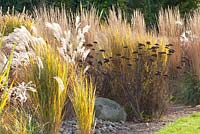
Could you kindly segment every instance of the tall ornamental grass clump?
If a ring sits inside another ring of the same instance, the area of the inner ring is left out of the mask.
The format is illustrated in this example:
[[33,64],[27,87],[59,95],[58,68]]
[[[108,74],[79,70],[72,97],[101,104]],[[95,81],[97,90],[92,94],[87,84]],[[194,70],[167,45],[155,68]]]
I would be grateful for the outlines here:
[[90,80],[92,79],[89,79],[85,76],[84,75],[82,71],[81,73],[77,75],[73,75],[71,83],[70,83],[72,90],[69,95],[69,97],[71,101],[74,108],[74,109],[78,123],[79,129],[79,133],[82,134],[92,134],[92,127],[95,115],[94,114],[95,95],[95,90],[96,90],[91,81]]
[[[115,100],[119,102],[124,105],[126,109],[129,113],[130,117],[136,117],[139,119],[148,119],[159,118],[163,114],[167,107],[169,101],[170,93],[168,90],[168,85],[167,81],[168,75],[168,69],[169,57],[173,56],[175,52],[173,44],[168,43],[168,39],[157,36],[155,34],[145,33],[144,23],[142,15],[137,12],[133,15],[132,25],[130,25],[120,11],[116,12],[111,10],[108,19],[108,24],[101,24],[101,28],[100,30],[104,36],[97,36],[98,40],[104,40],[97,43],[98,44],[93,43],[91,55],[88,59],[92,65],[95,69],[91,74],[96,81],[97,85],[97,92],[102,96],[110,98]],[[137,26],[138,29],[136,29],[136,22],[141,22],[141,27]],[[141,33],[138,33],[133,30],[141,31]],[[100,75],[96,75],[100,73]]]
[[40,123],[44,125],[44,129],[43,133],[50,134],[48,133],[53,133],[55,134],[59,132],[60,124],[65,113],[63,107],[64,109],[66,98],[67,100],[68,86],[69,78],[71,71],[73,71],[70,65],[65,62],[64,61],[56,51],[56,50],[49,45],[44,45],[42,46],[38,46],[35,51],[38,57],[37,60],[32,61],[27,73],[29,80],[34,82],[35,83],[37,92],[32,94],[31,95],[31,101],[37,108],[38,106],[38,118],[41,122]]
[[14,88],[13,85],[15,84],[15,80],[14,79],[11,83],[10,80],[10,71],[12,63],[13,58],[13,54],[15,46],[14,46],[9,57],[5,66],[0,76],[0,100],[0,133],[17,134],[32,134],[38,132],[39,134],[39,126],[37,129],[38,130],[37,132],[35,126],[37,125],[35,124],[34,124],[32,119],[23,109],[22,111],[23,107],[16,106],[18,107],[16,107],[12,104],[9,102],[14,101],[11,99],[13,99],[11,95],[12,89]]
[[[63,66],[68,66],[69,72],[65,73],[66,77],[70,75],[70,79],[69,88],[71,89],[69,94],[78,122],[80,133],[86,133],[84,134],[92,133],[92,126],[94,115],[93,110],[94,112],[95,87],[94,89],[91,82],[86,80],[86,76],[83,76],[88,70],[90,67],[86,61],[88,54],[89,56],[90,50],[85,45],[86,39],[85,37],[88,32],[90,28],[90,25],[86,25],[83,27],[80,16],[77,16],[73,25],[71,23],[71,27],[68,27],[68,21],[65,13],[57,10],[54,11],[61,13],[61,17],[55,16],[51,16],[53,9],[51,10],[44,10],[44,16],[41,18],[47,21],[44,26],[41,30],[46,36],[49,35],[47,38],[47,42],[53,43],[52,47],[57,49],[58,54],[62,59],[59,64],[63,64]],[[36,13],[40,15],[41,10]],[[51,22],[53,20],[56,22]],[[85,68],[83,70],[80,68]],[[78,77],[80,73],[80,78]],[[69,78],[68,81],[69,83]]]
[[185,57],[189,59],[190,61],[190,70],[193,70],[194,74],[197,75],[197,76],[200,81],[200,68],[199,70],[200,64],[199,58],[200,56],[199,52],[200,48],[200,38],[199,40],[200,32],[200,28],[199,23],[200,25],[200,18],[199,20],[200,15],[200,11],[198,10],[194,12],[193,16],[190,16],[187,23],[187,31],[186,31],[182,34],[185,35],[185,39],[188,39],[181,45],[183,45],[185,52]]
[[187,28],[185,30],[180,37],[181,41],[182,40],[181,44],[183,52],[184,52],[182,57],[181,60],[183,64],[185,74],[183,75],[184,77],[183,78],[182,85],[183,85],[177,94],[180,95],[180,98],[184,103],[192,105],[196,105],[200,104],[200,84],[199,86],[200,80],[200,60],[199,62],[200,54],[199,55],[200,48],[200,44],[199,46],[200,41],[199,36],[200,38],[200,31],[199,22],[200,12],[199,10],[195,10],[193,14],[188,17],[186,21],[187,22],[185,27]]
[[[135,11],[132,21],[132,25],[128,23],[120,10],[116,11],[110,10],[110,14],[107,19],[107,23],[100,23],[100,26],[95,34],[94,41],[89,43],[87,42],[82,45],[91,50],[87,57],[85,61],[78,61],[87,65],[90,67],[87,72],[95,82],[97,90],[98,95],[113,99],[119,102],[124,105],[128,112],[130,111],[129,116],[135,116],[140,119],[148,119],[157,118],[161,116],[166,109],[169,101],[170,92],[168,90],[168,85],[167,81],[168,75],[168,69],[169,57],[173,56],[174,52],[174,45],[168,43],[167,38],[156,36],[156,34],[151,34],[146,32],[144,20],[143,16],[137,11]],[[137,24],[137,22],[141,22],[141,25]],[[82,18],[81,22],[86,20]]]
[[15,28],[18,28],[22,26],[26,27],[29,31],[31,31],[31,27],[33,23],[33,21],[28,15],[23,12],[24,13],[18,13],[18,14],[14,12],[14,8],[13,10],[13,13],[12,14],[8,14],[4,15],[0,13],[0,22],[1,24],[0,28],[0,32],[3,33],[4,36],[6,36],[13,32]]
[[172,42],[173,46],[173,48],[177,51],[168,59],[170,60],[169,62],[170,76],[179,76],[177,75],[181,73],[180,72],[178,68],[182,65],[182,57],[184,56],[184,52],[183,49],[184,49],[181,44],[182,44],[180,38],[182,34],[185,29],[185,24],[183,18],[182,19],[178,9],[163,9],[159,11],[158,22],[158,35],[162,37],[167,37],[171,44]]
[[117,49],[116,50],[116,46],[111,53],[117,55],[112,55],[110,62],[105,65],[107,73],[110,77],[109,82],[104,86],[105,90],[108,89],[107,92],[108,97],[112,97],[113,99],[120,100],[121,103],[124,104],[127,109],[131,109],[133,115],[140,119],[146,119],[159,118],[163,114],[167,107],[169,100],[170,93],[169,93],[167,85],[168,70],[168,57],[174,53],[174,50],[170,48],[170,45],[163,39],[158,40],[149,36],[146,42],[146,38],[142,38],[134,42],[134,47],[130,46],[126,48],[126,46],[122,46]]

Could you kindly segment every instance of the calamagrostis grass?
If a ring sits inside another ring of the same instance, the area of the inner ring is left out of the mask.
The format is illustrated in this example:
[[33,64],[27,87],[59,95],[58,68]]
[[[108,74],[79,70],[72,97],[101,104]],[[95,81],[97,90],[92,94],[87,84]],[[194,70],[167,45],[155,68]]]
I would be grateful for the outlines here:
[[178,73],[177,66],[180,66],[181,62],[181,58],[183,55],[183,51],[181,45],[180,37],[185,27],[184,26],[184,20],[182,19],[178,9],[165,9],[167,10],[162,9],[161,11],[160,9],[158,20],[158,27],[159,31],[158,36],[166,37],[173,45],[173,47],[176,51],[170,58],[170,62],[169,60],[170,65],[169,66],[171,71],[171,75],[177,75]]
[[135,34],[145,35],[146,33],[146,24],[145,23],[144,16],[139,10],[135,10],[133,13],[133,15],[131,21],[131,25],[132,29]]
[[199,55],[200,47],[200,25],[200,10],[196,10],[193,15],[191,15],[187,23],[187,27],[188,27],[187,31],[185,31],[185,36],[187,36],[188,40],[189,41],[184,43],[186,44],[183,44],[184,51],[185,53],[185,57],[189,58],[191,60],[190,62],[191,66],[190,70],[192,68],[194,74],[198,76],[198,79],[200,79],[200,60],[199,62],[200,54]]

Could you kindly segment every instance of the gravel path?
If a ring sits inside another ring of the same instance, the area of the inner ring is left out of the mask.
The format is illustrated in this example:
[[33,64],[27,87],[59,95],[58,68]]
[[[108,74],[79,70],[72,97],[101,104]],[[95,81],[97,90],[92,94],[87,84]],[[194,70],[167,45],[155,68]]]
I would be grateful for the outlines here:
[[153,134],[157,131],[164,127],[166,125],[178,119],[178,118],[187,116],[192,114],[196,112],[200,112],[200,105],[195,107],[192,107],[180,105],[174,105],[176,106],[171,106],[166,114],[160,121],[148,123],[134,123],[128,122],[126,123],[129,129],[129,130],[122,131],[118,131],[118,133],[116,134]]
[[[181,117],[184,117],[196,112],[200,112],[200,105],[196,106],[197,107],[192,107],[180,105],[174,105],[170,107],[165,116],[161,117],[163,118],[158,121],[154,121],[149,123],[141,123],[127,122],[125,123],[121,122],[121,123],[105,121],[100,120],[96,120],[96,125],[95,134],[153,134],[157,131],[164,127],[166,125],[172,122]],[[77,132],[77,128],[76,121],[66,121],[68,122],[63,122],[60,132],[60,134],[76,134]]]

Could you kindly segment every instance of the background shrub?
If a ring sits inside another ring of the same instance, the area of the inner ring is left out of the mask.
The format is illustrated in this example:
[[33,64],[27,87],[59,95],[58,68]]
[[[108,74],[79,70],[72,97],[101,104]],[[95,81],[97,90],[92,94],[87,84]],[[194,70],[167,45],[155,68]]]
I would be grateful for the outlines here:
[[182,89],[180,91],[180,99],[186,104],[191,105],[195,105],[193,106],[200,104],[200,83],[197,77],[191,73],[187,73],[184,78],[185,78],[183,82]]
[[122,9],[131,17],[133,10],[138,9],[144,14],[146,23],[149,26],[155,25],[157,18],[158,13],[161,8],[166,8],[171,7],[173,8],[178,6],[180,11],[183,16],[187,13],[193,11],[199,7],[199,1],[197,0],[186,0],[182,1],[176,0],[173,1],[169,0],[143,0],[145,1],[137,0],[87,0],[40,0],[42,1],[34,0],[25,0],[21,1],[15,0],[0,0],[0,4],[3,8],[3,11],[6,12],[8,7],[12,8],[14,6],[17,11],[22,11],[25,5],[30,12],[32,12],[35,6],[38,7],[44,5],[44,4],[48,6],[55,6],[61,8],[61,5],[65,5],[66,10],[67,9],[71,9],[74,13],[78,9],[79,9],[80,4],[82,4],[84,8],[88,8],[89,9],[93,6],[100,11],[104,10],[104,16],[108,13],[109,9],[113,6],[117,9],[118,8]]

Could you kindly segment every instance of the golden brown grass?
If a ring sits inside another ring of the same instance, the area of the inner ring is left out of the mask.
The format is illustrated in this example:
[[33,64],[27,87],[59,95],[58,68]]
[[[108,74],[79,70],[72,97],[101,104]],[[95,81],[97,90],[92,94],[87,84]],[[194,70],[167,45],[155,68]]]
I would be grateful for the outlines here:
[[0,32],[5,36],[14,31],[14,29],[21,26],[25,26],[29,31],[31,31],[31,27],[33,23],[33,21],[30,16],[29,16],[23,12],[21,13],[15,13],[14,11],[14,7],[13,10],[12,14],[5,14],[7,15],[0,14],[0,21],[1,25],[0,28]]
[[[38,119],[41,119],[41,124],[45,124],[44,133],[58,133],[60,123],[62,119],[62,111],[68,94],[67,92],[69,87],[71,88],[70,99],[73,105],[79,125],[80,133],[91,133],[92,125],[94,114],[95,86],[99,95],[111,98],[123,104],[127,109],[131,109],[133,114],[139,118],[146,118],[159,117],[166,110],[169,99],[169,95],[167,79],[169,73],[178,74],[177,67],[182,65],[182,57],[185,56],[191,59],[192,70],[200,77],[199,60],[200,53],[199,38],[187,43],[190,46],[184,46],[180,39],[181,34],[186,30],[191,30],[194,35],[199,36],[200,31],[199,22],[200,14],[198,10],[190,17],[185,28],[183,21],[178,10],[169,9],[160,11],[158,20],[158,30],[147,31],[143,14],[137,10],[133,12],[131,23],[128,22],[121,10],[110,10],[105,22],[101,21],[101,17],[94,7],[89,11],[82,8],[80,13],[73,14],[69,12],[67,14],[64,8],[60,9],[52,8],[42,8],[35,11],[35,24],[38,29],[39,33],[50,45],[41,46],[36,49],[36,54],[40,57],[44,67],[39,67],[35,60],[29,67],[27,74],[32,81],[36,84],[38,92],[32,95],[32,101],[34,106],[38,106],[40,115],[38,115]],[[76,45],[75,41],[77,37],[77,31],[74,22],[76,15],[79,15],[81,19],[81,28],[87,24],[91,26],[89,33],[85,33],[86,39],[85,45],[91,43],[93,47],[88,47],[91,51],[90,56],[83,65],[89,65],[88,61],[92,62],[90,69],[87,73],[90,77],[83,76],[83,72],[63,61],[55,48],[62,44],[55,39],[44,25],[47,22],[55,22],[59,24],[63,30],[71,30],[71,40],[73,45]],[[5,21],[5,30],[0,29],[6,33],[12,32],[15,26],[26,25],[26,19],[18,20],[10,15],[4,16],[0,15],[0,22],[3,22],[8,17],[10,21]],[[62,81],[65,89],[61,91],[62,85],[57,83]],[[168,52],[175,50],[172,55]],[[183,22],[182,26],[176,23]],[[32,19],[27,25],[32,24]],[[173,46],[167,46],[170,42]]]
[[162,9],[159,13],[159,18],[158,16],[159,22],[158,21],[159,34],[160,36],[173,37],[180,37],[180,36],[182,33],[184,27],[177,23],[181,22],[183,26],[184,24],[184,22],[180,15],[179,10],[177,9]]
[[74,109],[78,123],[79,129],[79,133],[82,134],[91,134],[93,133],[92,128],[93,123],[95,114],[94,113],[95,96],[95,92],[96,88],[94,87],[92,82],[85,76],[84,76],[82,72],[80,74],[76,75],[72,75],[72,79],[71,83],[72,89],[71,94],[70,92],[69,97],[71,101],[74,108]]
[[139,10],[135,10],[133,13],[131,21],[131,26],[133,31],[137,36],[137,34],[141,35],[145,35],[147,31],[146,30],[146,26],[144,18],[144,16]]
[[[38,118],[41,122],[42,125],[44,125],[44,132],[42,133],[55,133],[55,134],[59,132],[60,124],[63,118],[63,114],[65,114],[65,112],[63,112],[68,91],[68,87],[69,77],[71,71],[71,66],[64,62],[64,61],[54,49],[49,45],[45,45],[43,46],[39,46],[36,50],[36,54],[41,58],[41,62],[37,63],[33,62],[28,70],[27,74],[29,79],[27,80],[33,81],[36,86],[37,92],[32,94],[31,97],[32,102],[36,108],[37,106],[39,111]],[[41,64],[42,61],[42,66]]]
[[[154,109],[150,116],[158,116],[164,111],[168,95],[166,94],[167,90],[165,82],[161,82],[160,85],[157,85],[158,77],[154,75],[157,71],[162,71],[161,75],[165,75],[167,73],[168,61],[168,57],[166,56],[158,57],[154,59],[155,61],[151,66],[148,60],[156,52],[151,52],[149,49],[154,46],[157,42],[160,46],[156,53],[161,52],[165,52],[169,51],[164,47],[168,42],[167,37],[159,37],[154,34],[147,33],[145,27],[144,19],[142,15],[139,11],[135,11],[132,21],[132,25],[128,23],[125,17],[120,10],[116,11],[110,9],[110,13],[107,19],[108,23],[101,23],[100,33],[96,35],[99,41],[97,45],[93,47],[97,50],[93,54],[96,60],[92,60],[94,64],[98,71],[102,71],[103,75],[93,75],[97,81],[97,90],[100,94],[113,99],[131,108],[134,113],[137,117],[142,118],[141,113],[148,114],[148,111]],[[144,48],[138,50],[138,44],[140,43],[144,44]],[[139,54],[143,55],[142,56],[141,63],[135,62],[140,58]],[[96,64],[97,60],[103,63],[103,66]],[[157,101],[162,98],[166,101],[160,101],[159,105]],[[97,52],[102,49],[106,52]],[[150,41],[150,45],[145,44],[148,41]],[[137,51],[140,54],[134,53]],[[163,79],[160,76],[159,79]],[[155,107],[153,108],[153,104]]]
[[[144,92],[149,87],[155,87],[155,89],[147,100],[150,89],[147,93],[143,94],[145,101],[144,103],[149,102],[149,99],[155,97],[152,102],[157,103],[159,99],[164,98],[163,95],[166,94],[166,88],[164,88],[166,83],[158,85],[156,85],[158,79],[154,79],[155,76],[153,74],[161,70],[163,76],[167,71],[168,61],[168,57],[164,56],[161,59],[157,58],[153,68],[149,67],[149,68],[144,67],[144,71],[146,68],[147,70],[151,69],[151,75],[154,82],[149,85],[148,78],[144,78],[146,80],[140,88],[135,85],[140,85],[141,81],[137,81],[138,74],[135,73],[139,70],[136,69],[140,66],[135,61],[139,56],[132,53],[138,50],[138,43],[146,44],[147,40],[151,42],[150,48],[154,46],[154,44],[159,43],[161,47],[159,48],[157,52],[166,52],[165,45],[169,42],[165,38],[159,37],[154,34],[147,33],[146,30],[143,15],[139,11],[135,11],[132,21],[132,25],[128,23],[120,10],[116,11],[110,9],[110,14],[107,19],[107,23],[105,22],[101,23],[95,20],[96,16],[96,12],[92,10],[93,11],[87,11],[83,10],[81,14],[81,22],[91,24],[92,29],[87,36],[87,42],[94,44],[91,49],[95,50],[90,53],[95,58],[87,59],[93,62],[91,68],[94,69],[90,74],[95,80],[97,88],[98,93],[101,95],[105,95],[105,97],[110,97],[116,100],[120,100],[121,104],[125,104],[129,99],[130,103],[129,104],[138,116],[146,109],[144,108],[140,108],[142,104],[139,104],[140,100],[141,99],[137,98],[138,94],[136,89],[140,90],[138,89],[144,88]],[[140,51],[143,54],[147,56],[143,58],[142,63],[148,64],[148,59],[154,52],[144,52],[148,50],[147,46],[149,45],[144,45],[147,47]],[[131,94],[136,97],[130,98],[130,92],[132,92]],[[144,75],[143,73],[149,74],[149,72],[144,72],[138,75]],[[126,100],[122,99],[128,95]],[[105,50],[105,52],[100,52],[100,50]],[[164,100],[160,105],[164,105]],[[97,44],[91,41],[97,41]],[[70,23],[66,22],[66,26]],[[53,42],[51,38],[48,39]],[[103,82],[109,82],[110,82],[106,84]],[[152,104],[145,105],[151,106]],[[115,56],[119,54],[121,56]],[[155,109],[157,108],[155,103]],[[153,86],[151,84],[154,83]],[[130,104],[131,102],[134,104]]]
[[191,15],[188,21],[187,25],[187,29],[190,30],[191,30],[191,35],[189,36],[190,42],[186,43],[184,46],[184,48],[185,56],[191,60],[190,63],[191,68],[189,69],[192,69],[194,74],[197,75],[198,79],[200,79],[200,63],[199,59],[200,55],[199,53],[200,47],[200,43],[199,45],[200,41],[199,37],[200,35],[200,23],[199,19],[200,15],[200,11],[198,10],[196,11],[195,11],[193,15]]
[[40,127],[38,123],[30,113],[28,113],[28,111],[22,108],[11,106],[4,108],[4,112],[0,117],[1,117],[0,124],[0,133],[13,134],[37,134],[41,133],[42,127],[41,125]]
[[[178,74],[177,66],[180,66],[181,64],[181,59],[183,52],[181,45],[180,38],[181,35],[184,30],[184,21],[181,17],[178,9],[162,9],[159,13],[158,23],[158,27],[159,31],[158,36],[160,36],[168,38],[171,44],[172,42],[173,46],[173,50],[174,48],[176,52],[170,57],[170,61],[169,64],[171,75],[175,75]],[[181,23],[182,23],[182,25],[178,24]]]
[[10,88],[11,90],[13,82],[11,82],[10,86],[9,83],[9,78],[10,72],[12,61],[13,54],[14,48],[13,49],[8,59],[7,63],[2,72],[0,72],[0,89],[3,89],[3,91],[0,91],[4,93],[0,94],[0,116],[3,110],[6,105],[7,101],[9,98]]

